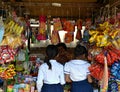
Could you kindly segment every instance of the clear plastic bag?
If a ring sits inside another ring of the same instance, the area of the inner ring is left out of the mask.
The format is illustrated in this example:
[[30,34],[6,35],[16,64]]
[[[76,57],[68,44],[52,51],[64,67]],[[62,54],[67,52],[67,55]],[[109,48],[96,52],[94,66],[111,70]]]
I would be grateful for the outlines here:
[[1,18],[0,21],[0,44],[3,38],[4,32],[4,24]]

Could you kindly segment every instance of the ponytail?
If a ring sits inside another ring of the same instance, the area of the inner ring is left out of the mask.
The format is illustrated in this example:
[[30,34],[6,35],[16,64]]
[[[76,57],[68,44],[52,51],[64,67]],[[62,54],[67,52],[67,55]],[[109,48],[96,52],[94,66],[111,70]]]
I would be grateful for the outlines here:
[[47,64],[50,70],[51,68],[52,70],[52,66],[50,62],[50,59],[53,59],[57,56],[58,52],[58,48],[54,45],[48,45],[46,49],[46,53],[47,57],[45,61]]
[[49,69],[51,70],[52,68],[52,66],[50,62],[48,61],[51,60],[47,58],[44,62],[47,64]]

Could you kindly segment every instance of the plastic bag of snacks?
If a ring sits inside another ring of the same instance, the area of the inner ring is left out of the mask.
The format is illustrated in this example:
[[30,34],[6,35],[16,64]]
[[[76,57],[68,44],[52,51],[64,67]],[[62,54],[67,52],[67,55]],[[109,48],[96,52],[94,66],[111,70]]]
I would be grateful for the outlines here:
[[14,57],[16,53],[17,52],[8,46],[0,46],[0,64],[6,63],[10,62],[14,60]]
[[120,79],[120,61],[118,61],[114,63],[111,68],[111,73],[116,79]]
[[[96,63],[92,64],[89,68],[89,69],[91,73],[91,77],[92,75],[95,79],[100,80],[102,79],[104,71],[104,66],[102,66],[102,65],[98,63]],[[110,75],[110,71],[108,69],[108,77]]]
[[12,79],[16,74],[14,65],[11,64],[7,66],[1,66],[0,69],[0,78],[5,79]]
[[115,78],[113,77],[112,76],[109,80],[108,85],[108,92],[119,92],[118,88],[118,84]]
[[44,16],[40,16],[39,20],[40,24],[39,32],[37,36],[37,40],[46,40],[46,17]]

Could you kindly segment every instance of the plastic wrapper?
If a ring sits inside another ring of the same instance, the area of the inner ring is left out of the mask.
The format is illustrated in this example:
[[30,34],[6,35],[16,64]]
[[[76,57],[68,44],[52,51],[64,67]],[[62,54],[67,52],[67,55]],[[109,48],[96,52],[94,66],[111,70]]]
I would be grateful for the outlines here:
[[56,44],[60,42],[60,38],[58,32],[58,31],[53,30],[52,33],[51,39],[51,43]]
[[[93,63],[95,64],[92,64],[89,68],[91,75],[92,76],[96,79],[99,80],[101,80],[103,76],[104,69],[104,65],[103,67],[102,65],[98,63]],[[108,77],[110,75],[110,71],[108,69]]]
[[115,78],[120,80],[120,61],[118,61],[114,63],[111,67],[111,73]]
[[0,18],[0,44],[3,38],[4,32],[4,25],[2,20]]
[[5,79],[12,79],[16,74],[14,65],[11,64],[7,66],[1,66],[0,69],[0,78]]
[[64,39],[65,43],[69,43],[73,41],[74,39],[74,33],[73,32],[69,32],[65,34],[65,38]]
[[54,44],[56,44],[60,42],[60,39],[58,31],[62,30],[62,25],[60,19],[61,18],[53,18],[53,22],[55,22],[53,24],[54,28],[52,32],[51,38],[51,42]]
[[38,35],[37,36],[37,40],[46,40],[46,17],[44,16],[40,16],[39,23],[40,21],[40,26]]
[[63,40],[67,43],[69,43],[73,41],[74,40],[73,36],[74,37],[75,26],[74,22],[70,21],[64,21],[64,25],[62,26],[64,26],[64,30],[68,32],[65,34],[65,40]]
[[119,92],[118,85],[118,84],[115,78],[113,77],[112,76],[109,80],[108,85],[108,91],[106,92]]
[[63,27],[63,31],[64,30],[68,32],[74,32],[75,30],[75,26],[74,22],[68,21],[64,21]]
[[87,18],[89,19],[86,19],[86,24],[85,25],[86,29],[89,29],[91,27],[92,23],[91,19]]
[[107,56],[107,62],[110,67],[114,62],[119,60],[120,58],[120,51],[116,49],[111,46],[107,46],[109,47],[105,47],[102,51],[103,52],[101,52],[97,55],[95,56],[95,60],[100,63],[103,64],[104,64],[104,53],[107,52],[106,58]]
[[81,32],[82,28],[82,20],[80,18],[79,21],[78,19],[76,23],[77,27],[78,31],[77,30],[76,39],[81,40],[82,36]]
[[16,55],[16,50],[14,50],[8,46],[0,46],[0,64],[2,64],[13,61],[14,59],[15,53]]
[[61,18],[53,18],[53,23],[54,21],[53,27],[54,25],[54,30],[58,31],[61,30],[62,30],[62,25],[60,19]]

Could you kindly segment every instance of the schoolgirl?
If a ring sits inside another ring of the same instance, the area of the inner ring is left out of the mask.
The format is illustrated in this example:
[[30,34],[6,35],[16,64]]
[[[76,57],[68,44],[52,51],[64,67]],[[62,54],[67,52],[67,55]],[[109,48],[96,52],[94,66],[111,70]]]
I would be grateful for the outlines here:
[[56,46],[54,45],[48,45],[46,49],[47,60],[46,58],[45,63],[42,64],[39,68],[39,70],[37,80],[37,86],[38,92],[64,92],[63,87],[64,86],[61,86],[65,84],[64,73],[63,69],[63,65],[62,65],[55,60],[55,59],[58,54],[58,50]]
[[87,51],[85,47],[80,45],[77,45],[74,50],[74,53],[75,59],[70,61],[65,64],[64,69],[65,76],[66,82],[72,82],[71,88],[71,92],[93,92],[93,89],[90,83],[92,82],[92,77],[91,79],[90,73],[88,69],[88,67],[91,65],[85,60],[87,55]]

